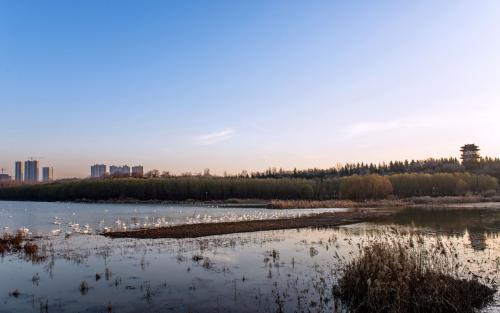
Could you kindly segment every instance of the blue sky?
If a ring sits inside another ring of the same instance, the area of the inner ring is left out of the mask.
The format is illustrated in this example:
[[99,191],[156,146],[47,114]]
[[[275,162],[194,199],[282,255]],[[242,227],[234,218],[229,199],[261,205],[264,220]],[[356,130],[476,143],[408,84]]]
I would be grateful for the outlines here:
[[88,176],[90,163],[142,164],[148,169],[156,168],[177,173],[188,171],[197,172],[209,167],[215,173],[261,170],[271,166],[290,168],[329,167],[341,162],[378,162],[394,159],[458,156],[458,146],[475,141],[487,155],[500,156],[500,35],[500,1],[494,1],[10,1],[0,0],[0,137],[1,143],[0,166],[12,171],[14,161],[32,156],[40,158],[43,165],[53,166],[57,177]]

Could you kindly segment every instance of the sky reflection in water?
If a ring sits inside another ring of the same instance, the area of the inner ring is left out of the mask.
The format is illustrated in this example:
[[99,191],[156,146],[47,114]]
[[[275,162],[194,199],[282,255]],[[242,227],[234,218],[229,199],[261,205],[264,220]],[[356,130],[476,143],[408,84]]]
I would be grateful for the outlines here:
[[[500,217],[497,212],[484,210],[444,212],[431,211],[419,212],[409,210],[379,224],[360,224],[330,229],[310,229],[275,231],[217,236],[198,239],[168,239],[158,240],[108,239],[97,235],[47,236],[40,240],[40,245],[46,249],[48,258],[41,263],[35,264],[12,255],[3,257],[0,262],[0,312],[39,312],[48,307],[48,312],[105,312],[109,304],[115,312],[155,312],[159,311],[202,312],[276,312],[281,305],[285,312],[294,310],[331,311],[335,302],[330,293],[339,265],[358,253],[358,243],[362,246],[374,240],[394,239],[393,230],[404,231],[414,227],[425,234],[426,244],[432,244],[439,234],[448,246],[458,251],[464,275],[469,271],[495,285],[498,280],[500,241],[498,237]],[[26,203],[10,203],[9,210],[25,210]],[[83,211],[91,212],[96,205],[78,204],[83,207],[77,216],[84,216]],[[21,293],[17,298],[9,294],[16,288]],[[145,208],[141,214],[151,214],[152,206]],[[40,229],[54,226],[41,221]],[[497,311],[500,307],[493,306],[487,311]],[[184,207],[173,207],[173,211],[182,211]],[[80,289],[82,280],[89,287]],[[33,221],[39,220],[37,214]],[[49,204],[41,204],[41,208]]]

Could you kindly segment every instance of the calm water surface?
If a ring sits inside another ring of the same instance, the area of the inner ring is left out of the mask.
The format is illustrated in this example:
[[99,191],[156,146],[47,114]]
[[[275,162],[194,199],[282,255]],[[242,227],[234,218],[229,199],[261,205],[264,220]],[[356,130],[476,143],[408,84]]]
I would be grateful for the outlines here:
[[342,209],[271,210],[263,208],[249,208],[227,207],[222,208],[210,206],[147,204],[103,204],[69,203],[31,202],[22,202],[0,201],[0,230],[14,232],[21,228],[28,228],[33,235],[47,235],[73,233],[81,233],[88,228],[88,233],[101,233],[105,228],[114,229],[128,229],[140,227],[157,227],[188,223],[219,222],[268,219],[299,216],[305,214],[340,211],[346,211]]
[[[460,271],[464,276],[477,275],[485,283],[495,286],[499,279],[500,253],[500,211],[481,209],[452,211],[448,212],[407,210],[391,218],[376,224],[365,223],[328,229],[311,229],[272,231],[207,237],[198,239],[162,239],[158,240],[110,239],[94,234],[85,235],[74,231],[70,236],[51,234],[54,227],[68,228],[67,222],[91,225],[94,230],[104,225],[113,226],[117,220],[124,221],[126,225],[163,218],[170,223],[204,222],[210,216],[214,219],[234,219],[289,216],[307,211],[273,211],[249,209],[220,209],[203,207],[70,204],[10,202],[0,202],[0,221],[2,228],[16,229],[24,226],[44,236],[38,242],[47,257],[41,261],[26,260],[11,254],[0,259],[0,312],[63,312],[106,312],[111,307],[113,312],[277,312],[281,309],[285,312],[332,312],[335,304],[331,291],[339,267],[356,255],[361,247],[378,240],[395,240],[407,236],[405,232],[412,229],[424,235],[426,245],[431,245],[440,239],[449,249],[459,253]],[[498,296],[496,303],[485,311],[494,312],[500,310]],[[54,217],[58,215],[61,225],[52,224]],[[21,293],[16,297],[11,294],[16,289]],[[82,281],[87,288],[80,288]]]

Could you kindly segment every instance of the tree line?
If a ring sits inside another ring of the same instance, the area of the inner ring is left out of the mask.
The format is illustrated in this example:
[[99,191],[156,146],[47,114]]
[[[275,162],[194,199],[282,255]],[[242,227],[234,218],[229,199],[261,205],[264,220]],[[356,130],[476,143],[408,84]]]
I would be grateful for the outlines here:
[[464,195],[469,193],[494,195],[499,188],[498,180],[494,177],[481,174],[455,173],[413,174],[397,174],[384,176],[375,174],[319,179],[285,178],[272,178],[258,179],[211,177],[179,177],[140,179],[129,178],[115,179],[92,179],[54,182],[46,184],[23,185],[0,188],[0,200],[53,201],[72,201],[79,200],[100,201],[130,199],[140,200],[179,201],[193,200],[202,201],[237,199],[272,199],[295,200],[300,199],[309,200],[346,199],[354,200],[383,199],[392,196],[404,198],[418,196],[451,196]]
[[481,174],[490,175],[500,179],[500,158],[495,158],[485,157],[480,159],[477,165],[472,169],[467,168],[456,158],[447,158],[419,160],[392,161],[388,163],[382,163],[378,164],[370,163],[350,163],[326,169],[313,168],[311,169],[299,169],[287,170],[274,168],[270,168],[262,172],[254,172],[247,176],[254,178],[302,178],[309,179],[320,178],[322,179],[336,177],[343,177],[357,175],[366,175],[373,174],[386,175],[410,173],[425,173],[429,174],[442,173],[471,172],[475,174]]

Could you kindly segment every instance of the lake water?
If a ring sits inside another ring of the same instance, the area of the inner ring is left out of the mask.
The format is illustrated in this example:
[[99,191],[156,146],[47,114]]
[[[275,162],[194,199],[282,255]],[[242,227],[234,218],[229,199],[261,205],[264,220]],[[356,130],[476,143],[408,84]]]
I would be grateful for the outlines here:
[[[150,223],[150,219],[163,219],[171,224],[202,222],[208,219],[243,219],[288,216],[312,212],[307,210],[274,211],[251,209],[147,205],[29,203],[23,202],[0,202],[0,221],[2,228],[16,229],[23,226],[44,237],[37,240],[46,258],[42,260],[28,260],[16,255],[7,255],[0,260],[0,312],[108,312],[197,312],[274,312],[281,311],[332,312],[336,304],[331,292],[339,267],[356,255],[361,247],[373,241],[404,238],[409,229],[424,235],[425,243],[430,245],[439,240],[459,254],[460,270],[465,276],[474,274],[487,284],[495,286],[499,280],[500,252],[500,211],[485,209],[442,211],[407,210],[378,224],[364,223],[327,229],[309,229],[270,231],[207,237],[196,239],[158,239],[154,240],[128,239],[108,239],[93,233],[86,235],[74,231],[70,236],[52,235],[51,230],[57,226],[68,228],[67,223],[91,224],[93,231],[104,225],[117,225],[116,220],[124,221],[125,225],[141,222]],[[484,311],[495,312],[500,310],[498,294],[496,302]],[[62,225],[53,224],[55,215]],[[19,295],[12,295],[17,288]]]
[[272,210],[260,208],[223,207],[186,205],[140,204],[104,204],[70,203],[22,202],[0,201],[0,230],[14,232],[21,228],[28,228],[33,235],[51,235],[55,234],[64,235],[68,233],[101,233],[105,228],[114,230],[131,229],[141,227],[156,227],[183,224],[188,224],[208,222],[221,222],[251,220],[283,218],[325,212],[345,211],[345,209],[328,209]]

